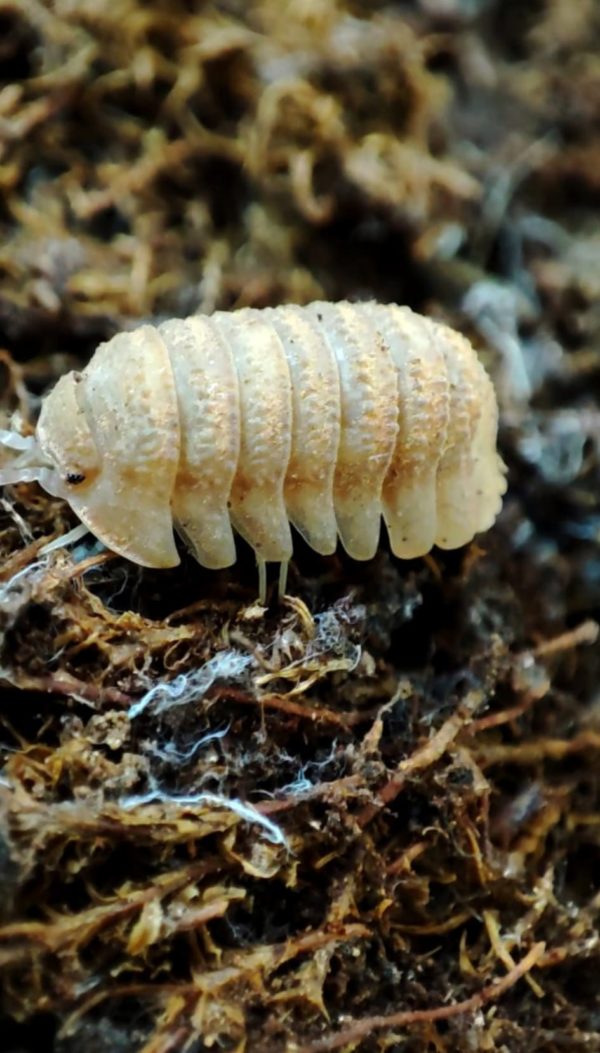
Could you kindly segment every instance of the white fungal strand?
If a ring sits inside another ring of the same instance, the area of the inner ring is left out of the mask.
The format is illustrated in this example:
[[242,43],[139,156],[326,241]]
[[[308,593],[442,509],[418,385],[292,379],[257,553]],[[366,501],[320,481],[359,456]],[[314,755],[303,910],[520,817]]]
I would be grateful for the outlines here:
[[470,344],[459,334],[397,305],[316,303],[261,310],[249,309],[172,321],[120,334],[101,346],[82,373],[65,375],[45,399],[36,435],[37,463],[29,447],[0,473],[0,483],[37,478],[46,488],[66,498],[85,525],[109,547],[142,565],[165,568],[178,562],[173,525],[204,567],[220,568],[236,562],[233,528],[253,546],[264,582],[264,564],[270,560],[285,565],[292,555],[291,522],[317,553],[333,553],[338,537],[352,558],[364,560],[375,555],[383,515],[394,555],[412,559],[437,546],[456,549],[493,524],[505,489],[505,469],[496,451],[497,407],[493,387]]

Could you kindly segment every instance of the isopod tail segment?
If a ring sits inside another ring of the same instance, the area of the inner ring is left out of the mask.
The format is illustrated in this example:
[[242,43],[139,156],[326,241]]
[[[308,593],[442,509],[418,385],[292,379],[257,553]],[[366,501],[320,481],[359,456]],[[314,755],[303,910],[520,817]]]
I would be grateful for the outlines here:
[[261,310],[247,309],[142,326],[102,344],[81,373],[67,373],[44,399],[34,440],[12,432],[0,432],[0,484],[37,480],[47,491],[66,499],[80,519],[107,547],[143,566],[168,568],[180,562],[173,535],[174,526],[203,566],[217,570],[236,562],[234,529],[249,542],[257,557],[260,600],[266,597],[266,563],[279,563],[282,593],[292,552],[291,523],[315,551],[324,555],[334,552],[338,536],[351,558],[368,561],[375,554],[383,515],[395,556],[415,559],[437,546],[457,549],[494,522],[506,487],[505,470],[496,451],[497,407],[493,387],[469,342],[451,330],[395,305],[317,303]]

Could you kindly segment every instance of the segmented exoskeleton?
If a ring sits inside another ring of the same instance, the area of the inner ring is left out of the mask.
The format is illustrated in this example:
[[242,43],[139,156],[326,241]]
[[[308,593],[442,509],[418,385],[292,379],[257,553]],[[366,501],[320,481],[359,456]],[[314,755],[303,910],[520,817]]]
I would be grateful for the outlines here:
[[65,498],[85,525],[110,548],[141,565],[167,568],[180,562],[173,535],[173,525],[203,566],[223,569],[236,561],[233,527],[254,548],[260,571],[260,592],[265,595],[265,564],[271,560],[286,566],[292,554],[291,523],[317,553],[332,554],[339,538],[351,558],[368,561],[377,550],[382,514],[395,556],[408,559],[428,552],[432,547],[457,548],[494,523],[505,487],[504,467],[496,452],[497,406],[492,385],[466,338],[400,306],[342,302],[224,312],[149,325],[116,336],[100,346],[83,372],[64,375],[44,400],[35,439],[10,468],[0,472],[0,483],[36,477],[46,489]]

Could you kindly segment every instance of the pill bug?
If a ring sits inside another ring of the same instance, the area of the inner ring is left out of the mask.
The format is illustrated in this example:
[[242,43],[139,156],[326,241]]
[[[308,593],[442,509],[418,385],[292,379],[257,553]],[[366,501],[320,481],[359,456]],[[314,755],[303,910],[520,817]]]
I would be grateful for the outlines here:
[[35,437],[28,439],[5,432],[19,452],[12,465],[0,472],[0,483],[36,478],[51,493],[65,498],[84,525],[110,548],[142,566],[171,567],[179,562],[173,525],[202,565],[216,570],[236,562],[233,528],[252,545],[259,567],[261,596],[265,593],[265,563],[273,561],[285,568],[292,554],[291,523],[318,554],[332,554],[339,539],[351,558],[368,561],[376,552],[383,515],[393,553],[403,559],[423,555],[433,547],[458,548],[494,523],[505,487],[505,469],[496,451],[497,407],[493,386],[469,342],[455,331],[394,304],[317,302],[308,305],[234,311],[167,321],[121,333],[99,346],[85,370],[64,375],[44,399]]

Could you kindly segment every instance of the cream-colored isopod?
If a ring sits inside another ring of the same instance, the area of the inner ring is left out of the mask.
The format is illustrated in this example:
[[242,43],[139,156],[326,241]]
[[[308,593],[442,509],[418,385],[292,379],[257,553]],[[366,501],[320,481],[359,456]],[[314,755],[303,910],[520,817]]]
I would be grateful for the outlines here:
[[83,372],[64,375],[44,400],[34,441],[21,451],[11,468],[0,472],[0,483],[35,478],[51,492],[65,498],[86,527],[111,549],[143,566],[170,567],[180,562],[172,533],[175,527],[203,567],[224,568],[236,562],[234,529],[254,548],[259,568],[261,597],[265,596],[267,561],[286,566],[292,554],[291,523],[317,553],[332,554],[339,538],[351,558],[368,561],[376,552],[383,515],[393,553],[402,559],[424,555],[434,546],[457,549],[494,523],[505,487],[505,469],[496,451],[497,407],[493,386],[466,338],[399,305],[319,303],[199,315],[119,334],[100,346]]

